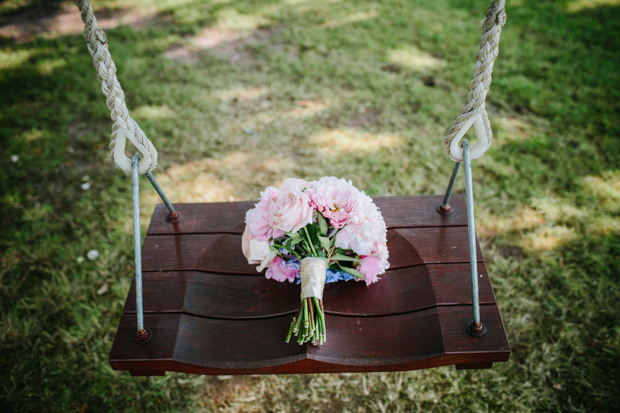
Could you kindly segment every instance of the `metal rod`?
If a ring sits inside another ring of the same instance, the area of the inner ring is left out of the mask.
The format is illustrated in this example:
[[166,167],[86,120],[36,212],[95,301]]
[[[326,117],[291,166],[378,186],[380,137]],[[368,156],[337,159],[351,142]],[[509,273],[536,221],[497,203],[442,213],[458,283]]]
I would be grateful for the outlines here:
[[460,168],[461,162],[455,162],[448,186],[445,195],[441,204],[437,208],[438,212],[442,214],[452,214],[452,206],[450,205],[450,201],[453,190],[458,173]]
[[458,173],[460,168],[461,162],[455,162],[455,163],[451,176],[447,190],[442,203],[443,206],[449,206],[449,204],[452,193]]
[[145,175],[161,198],[167,208],[168,208],[170,215],[172,215],[176,212],[173,205],[170,202],[163,191],[163,190],[157,182],[151,172],[147,172]]
[[135,153],[132,157],[132,179],[133,201],[134,240],[135,258],[135,279],[136,299],[137,321],[137,326],[138,334],[142,331],[144,331],[143,308],[142,275],[141,250],[140,210],[139,195],[139,185],[138,162],[140,158],[139,154]]
[[479,294],[478,279],[476,241],[476,234],[474,216],[474,206],[473,189],[471,167],[470,148],[467,140],[463,140],[462,145],[463,151],[466,191],[467,216],[468,226],[469,251],[471,274],[472,288],[473,322],[470,328],[468,325],[468,331],[475,335],[480,335],[485,333],[483,331],[484,327],[480,320]]

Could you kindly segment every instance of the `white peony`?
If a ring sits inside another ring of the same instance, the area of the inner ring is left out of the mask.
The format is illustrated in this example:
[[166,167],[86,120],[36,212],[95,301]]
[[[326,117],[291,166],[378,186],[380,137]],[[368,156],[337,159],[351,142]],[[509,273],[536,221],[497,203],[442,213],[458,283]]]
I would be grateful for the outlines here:
[[258,273],[270,265],[277,253],[270,247],[269,241],[262,241],[251,237],[247,227],[242,236],[242,250],[249,264],[258,264],[257,269]]

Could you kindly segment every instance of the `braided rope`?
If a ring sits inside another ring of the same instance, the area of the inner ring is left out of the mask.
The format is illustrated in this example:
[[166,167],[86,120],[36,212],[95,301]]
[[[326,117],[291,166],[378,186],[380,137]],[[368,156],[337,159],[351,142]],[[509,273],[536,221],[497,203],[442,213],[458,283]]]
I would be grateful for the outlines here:
[[98,79],[101,84],[102,91],[106,98],[106,102],[113,124],[110,147],[112,157],[118,167],[128,174],[132,172],[131,161],[125,153],[127,139],[140,151],[139,173],[151,172],[157,165],[157,151],[135,120],[130,116],[125,101],[125,95],[116,76],[116,68],[108,49],[107,38],[103,30],[99,28],[91,5],[88,0],[77,0],[75,1],[81,12],[81,16],[85,25],[84,36],[90,53],[93,59],[93,63],[98,72]]
[[485,106],[485,101],[492,79],[492,74],[494,63],[499,51],[498,47],[502,28],[506,21],[505,0],[494,0],[489,7],[482,28],[482,35],[480,43],[480,48],[476,56],[473,79],[470,84],[470,90],[468,94],[468,102],[447,132],[444,141],[444,151],[455,161],[463,161],[463,150],[458,144],[473,123],[478,140],[471,149],[471,158],[476,159],[483,155],[490,145],[492,138],[492,132]]

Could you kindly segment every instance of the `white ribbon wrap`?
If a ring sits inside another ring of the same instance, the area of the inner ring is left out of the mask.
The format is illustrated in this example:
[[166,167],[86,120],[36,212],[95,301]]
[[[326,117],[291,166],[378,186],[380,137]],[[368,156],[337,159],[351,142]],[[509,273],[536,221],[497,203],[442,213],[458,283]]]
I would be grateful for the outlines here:
[[327,262],[326,258],[306,257],[301,262],[301,298],[302,300],[309,297],[315,297],[322,300],[324,287],[326,278]]

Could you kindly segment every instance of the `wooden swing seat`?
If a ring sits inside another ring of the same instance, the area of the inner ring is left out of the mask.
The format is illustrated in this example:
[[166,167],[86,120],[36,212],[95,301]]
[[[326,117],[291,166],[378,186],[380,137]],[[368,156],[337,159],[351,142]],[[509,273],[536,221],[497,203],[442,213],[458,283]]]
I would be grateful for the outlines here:
[[387,223],[391,267],[379,282],[368,287],[362,282],[341,282],[326,285],[324,297],[328,341],[322,346],[287,344],[284,340],[291,320],[299,305],[300,286],[266,279],[248,264],[241,252],[241,239],[246,211],[254,206],[253,202],[174,205],[182,215],[179,223],[168,223],[165,205],[156,206],[143,248],[144,323],[153,334],[147,343],[136,342],[135,286],[131,287],[109,359],[113,370],[127,370],[133,375],[164,375],[166,371],[206,374],[282,374],[397,371],[456,365],[457,369],[490,368],[494,362],[506,362],[511,352],[480,249],[478,250],[480,305],[481,319],[487,329],[486,335],[475,337],[466,332],[466,324],[473,317],[465,200],[456,194],[452,199],[453,214],[441,215],[435,210],[442,198],[435,196],[374,198]]

